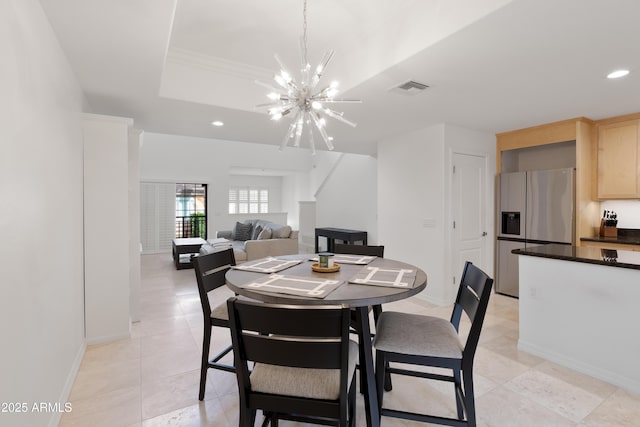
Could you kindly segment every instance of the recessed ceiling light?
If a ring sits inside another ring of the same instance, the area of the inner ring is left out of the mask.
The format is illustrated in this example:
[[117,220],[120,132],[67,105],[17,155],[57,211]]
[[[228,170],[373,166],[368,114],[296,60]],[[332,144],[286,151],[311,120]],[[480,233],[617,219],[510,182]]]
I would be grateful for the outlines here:
[[617,70],[612,72],[607,75],[607,78],[612,79],[623,77],[629,74],[629,70],[628,70],[620,69],[622,70]]
[[215,126],[219,127],[224,125],[225,124],[221,121],[214,121],[211,123],[214,127]]

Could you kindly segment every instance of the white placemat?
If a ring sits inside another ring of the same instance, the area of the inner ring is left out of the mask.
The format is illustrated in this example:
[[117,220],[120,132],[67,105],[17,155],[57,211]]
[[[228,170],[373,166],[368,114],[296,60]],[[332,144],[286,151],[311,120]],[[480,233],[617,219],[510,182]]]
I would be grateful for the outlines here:
[[360,270],[357,274],[350,279],[349,283],[364,285],[381,286],[397,288],[413,288],[416,276],[416,269],[385,268],[373,266],[366,266]]
[[310,277],[306,277],[275,274],[270,275],[239,286],[241,288],[301,296],[317,298],[324,298],[344,282],[341,281]]
[[283,260],[272,257],[250,261],[234,266],[231,268],[247,271],[265,273],[275,273],[299,264],[303,261],[301,260]]
[[[342,264],[349,264],[364,265],[368,264],[378,257],[374,256],[358,255],[342,254],[334,254],[332,258],[335,263]],[[309,259],[312,261],[318,262],[320,257],[315,256]]]

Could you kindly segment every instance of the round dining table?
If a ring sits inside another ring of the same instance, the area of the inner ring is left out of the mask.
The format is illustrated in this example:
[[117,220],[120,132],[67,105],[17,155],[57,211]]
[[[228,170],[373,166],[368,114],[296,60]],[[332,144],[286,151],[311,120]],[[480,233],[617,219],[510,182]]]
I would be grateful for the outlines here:
[[[357,317],[359,349],[363,366],[360,367],[364,382],[364,395],[367,426],[380,426],[380,416],[375,379],[371,333],[369,318],[369,307],[400,300],[413,296],[425,289],[427,282],[427,274],[417,267],[400,261],[384,258],[376,258],[366,265],[341,263],[337,272],[315,272],[311,265],[318,262],[310,260],[314,254],[298,254],[300,255],[278,256],[278,260],[302,260],[299,264],[292,266],[276,274],[322,280],[335,280],[341,283],[327,295],[320,298],[267,291],[268,288],[252,288],[245,285],[265,278],[265,272],[247,271],[235,268],[230,269],[226,274],[227,286],[237,294],[268,303],[303,305],[341,305],[353,308]],[[402,270],[413,271],[415,276],[412,286],[381,286],[349,283],[366,267],[376,267],[380,269]]]

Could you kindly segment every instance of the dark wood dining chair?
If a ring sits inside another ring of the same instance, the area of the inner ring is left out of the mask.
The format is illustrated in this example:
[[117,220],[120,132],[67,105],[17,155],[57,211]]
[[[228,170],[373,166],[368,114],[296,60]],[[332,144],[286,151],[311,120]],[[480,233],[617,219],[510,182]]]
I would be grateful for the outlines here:
[[373,245],[366,245],[344,244],[334,244],[334,253],[341,254],[365,255],[381,257],[384,257],[384,246],[382,245],[377,246]]
[[[376,256],[382,258],[384,257],[384,246],[380,245],[376,246],[372,245],[364,245],[342,244],[335,244],[334,249],[334,253],[338,254],[361,255]],[[374,321],[376,322],[382,310],[380,305],[376,305],[372,307],[374,315]]]
[[219,361],[232,350],[232,345],[228,346],[210,359],[209,353],[213,327],[229,328],[229,322],[226,302],[211,309],[208,293],[226,284],[225,275],[230,268],[236,264],[233,249],[229,249],[221,251],[192,257],[192,262],[194,267],[202,309],[204,321],[200,383],[199,400],[204,400],[207,374],[209,368],[231,372],[235,372],[235,367],[219,362]]
[[[384,246],[380,245],[365,245],[343,244],[334,244],[334,253],[339,254],[376,256],[382,258],[384,257]],[[382,306],[378,304],[371,307],[374,317],[374,323],[376,326],[379,317],[382,311]],[[352,326],[357,334],[360,328],[355,311],[352,310],[351,316],[352,320]],[[389,375],[385,384],[386,390],[391,390],[392,387],[390,378]],[[364,384],[361,384],[361,389],[364,389]],[[364,361],[360,360],[360,365],[362,365]]]
[[[432,316],[386,311],[380,317],[374,344],[376,351],[376,378],[380,415],[417,421],[454,426],[476,426],[476,420],[473,380],[473,361],[487,308],[493,282],[489,276],[470,262],[466,262],[450,320]],[[452,382],[454,386],[458,419],[383,408],[384,393],[382,387],[386,373],[397,374],[442,381]],[[452,369],[452,375],[438,374],[388,366],[388,362]],[[465,341],[459,335],[459,323],[464,312],[471,322],[471,328]]]
[[[239,393],[240,420],[239,425],[245,427],[254,425],[257,411],[262,409],[271,426],[277,426],[280,419],[341,426],[355,426],[355,365],[358,349],[357,344],[349,339],[349,309],[342,306],[305,306],[283,305],[248,301],[233,297],[227,300]],[[253,363],[252,370],[249,370],[249,363]]]

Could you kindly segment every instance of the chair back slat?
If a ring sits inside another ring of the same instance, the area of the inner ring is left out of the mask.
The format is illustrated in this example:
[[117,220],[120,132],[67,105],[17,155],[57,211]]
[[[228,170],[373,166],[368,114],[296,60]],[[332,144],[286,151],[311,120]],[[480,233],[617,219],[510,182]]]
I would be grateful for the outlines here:
[[291,337],[258,335],[252,334],[243,334],[244,350],[247,359],[258,363],[305,368],[330,369],[339,369],[341,365],[341,342],[339,338],[333,339],[321,338],[305,340],[296,339]]
[[227,284],[225,276],[227,271],[236,264],[233,249],[230,248],[225,250],[204,255],[199,255],[192,258],[195,273],[202,306],[205,317],[210,315],[211,311],[208,295],[209,292]]
[[382,258],[384,257],[384,246],[361,245],[347,244],[334,244],[334,253],[339,254],[359,255],[376,256]]
[[336,337],[340,337],[342,332],[341,312],[335,309],[341,306],[300,306],[255,304],[237,304],[236,308],[242,320],[241,326],[243,330],[253,331],[259,333],[265,333],[290,336]]
[[460,285],[453,312],[451,321],[455,328],[458,329],[462,312],[465,312],[471,322],[471,327],[464,348],[465,357],[469,357],[472,360],[476,350],[482,326],[486,312],[493,281],[487,274],[470,262],[466,262],[463,272]]

